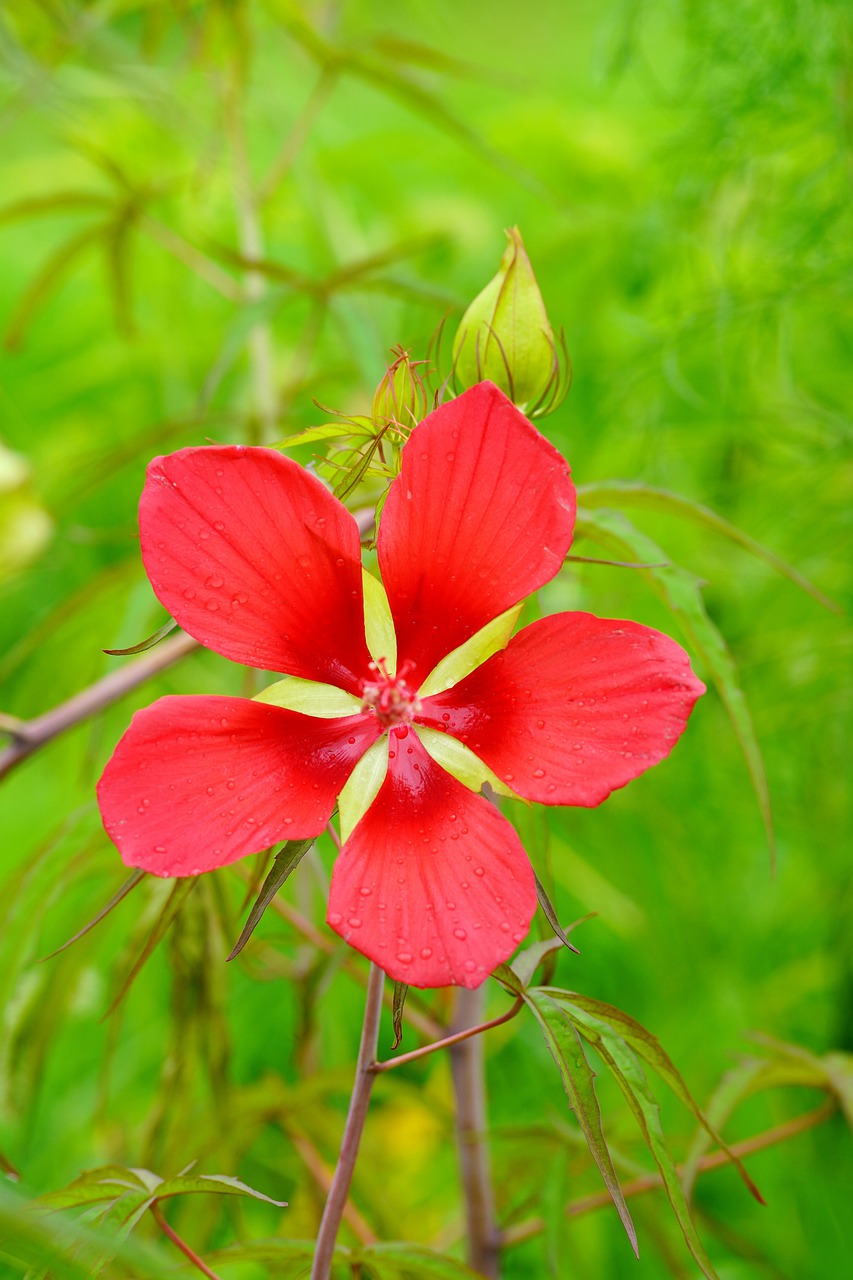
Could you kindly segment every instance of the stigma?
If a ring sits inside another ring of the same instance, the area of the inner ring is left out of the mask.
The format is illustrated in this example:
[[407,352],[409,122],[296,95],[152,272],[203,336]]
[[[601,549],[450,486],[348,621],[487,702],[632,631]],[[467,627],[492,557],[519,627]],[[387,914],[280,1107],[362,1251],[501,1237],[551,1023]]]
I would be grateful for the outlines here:
[[411,723],[421,710],[421,704],[416,692],[411,687],[407,680],[415,665],[406,659],[395,676],[389,673],[386,658],[370,663],[370,669],[376,673],[376,679],[363,681],[361,690],[362,712],[373,713],[384,728],[390,728]]

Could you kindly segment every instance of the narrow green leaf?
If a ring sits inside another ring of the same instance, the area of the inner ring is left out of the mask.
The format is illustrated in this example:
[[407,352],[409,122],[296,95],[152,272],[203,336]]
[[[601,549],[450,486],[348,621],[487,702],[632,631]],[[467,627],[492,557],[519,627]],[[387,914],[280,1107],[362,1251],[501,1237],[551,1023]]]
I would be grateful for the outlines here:
[[156,1189],[156,1201],[176,1196],[188,1194],[214,1193],[223,1195],[247,1197],[266,1202],[280,1208],[287,1208],[287,1202],[276,1200],[254,1189],[235,1177],[227,1175],[180,1175],[160,1182]]
[[238,939],[227,958],[229,962],[242,951],[272,899],[314,843],[314,837],[303,840],[295,840],[286,842],[275,856],[274,862],[262,886],[261,890]]
[[586,1059],[577,1029],[564,1010],[543,991],[524,991],[524,999],[537,1021],[559,1070],[570,1105],[573,1109],[590,1151],[613,1201],[635,1254],[639,1256],[635,1229],[602,1130],[600,1110],[594,1088],[594,1075]]
[[565,947],[576,954],[580,954],[578,950],[570,941],[566,933],[561,927],[555,909],[552,904],[546,890],[534,872],[537,896],[540,906],[556,936]]
[[665,1141],[661,1125],[658,1103],[650,1091],[641,1065],[633,1051],[616,1032],[581,1010],[575,1010],[571,1015],[574,1026],[594,1047],[617,1081],[649,1147],[662,1178],[664,1187],[690,1252],[707,1280],[720,1280],[700,1241],[692,1220],[676,1167]]
[[392,1010],[392,1019],[394,1035],[392,1050],[397,1048],[402,1041],[402,1020],[408,985],[395,980],[393,989]]
[[841,615],[844,611],[792,565],[708,507],[670,491],[634,482],[608,481],[579,486],[577,491],[579,502],[590,507],[619,507],[629,505],[659,511],[688,519],[710,529],[728,539],[764,561],[829,610]]
[[128,656],[144,652],[152,648],[173,631],[177,628],[178,624],[174,619],[170,618],[149,637],[128,648],[118,649],[102,649],[104,653],[111,656]]
[[148,938],[136,960],[123,980],[117,993],[104,1016],[108,1017],[114,1012],[127,994],[131,986],[158,944],[167,932],[184,903],[197,884],[198,877],[184,877],[176,880]]
[[771,804],[764,765],[747,704],[739,684],[736,666],[724,639],[706,612],[698,579],[682,568],[669,564],[659,565],[667,559],[660,548],[619,513],[603,509],[579,512],[576,528],[576,535],[584,536],[618,555],[626,554],[648,563],[649,567],[638,570],[672,612],[688,641],[707,668],[726,710],[745,759],[764,825],[772,863],[775,868],[775,842]]
[[562,949],[563,944],[559,938],[554,937],[533,944],[527,947],[513,959],[510,968],[524,987],[529,986],[536,970],[545,958]]
[[508,964],[502,963],[495,967],[490,974],[514,995],[524,997],[526,990],[526,985],[516,972]]
[[284,438],[271,447],[283,450],[305,444],[319,442],[331,439],[348,438],[355,436],[370,438],[376,433],[371,423],[370,427],[353,424],[353,420],[345,420],[340,422],[332,422],[308,428]]
[[42,958],[42,963],[60,954],[86,934],[111,912],[145,877],[147,873],[141,870],[136,870],[128,877],[104,907],[86,924],[64,943],[46,956]]
[[64,213],[81,209],[103,208],[113,203],[112,197],[95,193],[71,191],[52,192],[50,195],[26,197],[0,208],[0,223],[13,221],[19,218],[27,218],[34,215]]
[[576,993],[557,992],[548,988],[552,999],[563,1005],[582,1010],[618,1033],[622,1040],[652,1067],[711,1137],[729,1157],[750,1193],[763,1205],[764,1200],[739,1158],[732,1152],[693,1098],[683,1078],[655,1036],[639,1023],[621,1010],[602,1001]]

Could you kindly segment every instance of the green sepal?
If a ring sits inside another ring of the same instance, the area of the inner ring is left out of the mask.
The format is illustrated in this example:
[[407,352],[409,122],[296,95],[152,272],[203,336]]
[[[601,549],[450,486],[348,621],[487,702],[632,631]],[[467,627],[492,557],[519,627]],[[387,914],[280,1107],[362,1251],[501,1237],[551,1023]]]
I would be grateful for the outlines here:
[[319,718],[335,718],[357,714],[361,708],[359,700],[352,695],[334,686],[288,675],[256,695],[252,700]]
[[487,624],[461,645],[445,656],[430,673],[419,690],[419,696],[426,697],[441,693],[451,688],[484,663],[487,659],[505,648],[509,641],[522,607],[520,603],[513,606]]
[[505,783],[464,744],[450,735],[422,725],[417,725],[417,734],[428,753],[439,765],[464,785],[474,792],[480,792],[484,784],[488,784],[497,794],[529,803],[510,789]]

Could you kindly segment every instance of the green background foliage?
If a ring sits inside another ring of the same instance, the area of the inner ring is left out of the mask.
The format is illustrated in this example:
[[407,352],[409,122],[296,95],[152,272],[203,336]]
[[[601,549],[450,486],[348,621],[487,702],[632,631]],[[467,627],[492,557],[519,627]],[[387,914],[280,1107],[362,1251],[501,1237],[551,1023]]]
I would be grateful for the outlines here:
[[[853,239],[853,20],[842,1],[525,4],[319,2],[13,1],[0,11],[0,445],[0,710],[30,721],[128,660],[101,653],[133,644],[165,622],[140,565],[134,508],[151,455],[203,441],[272,441],[326,419],[311,400],[365,414],[393,342],[421,357],[449,308],[448,330],[497,268],[505,226],[520,225],[554,325],[564,325],[576,376],[567,401],[539,425],[568,457],[579,486],[621,479],[674,491],[717,511],[849,608]],[[94,782],[133,711],[163,692],[255,692],[255,676],[199,651],[28,759],[0,785],[2,928],[0,932],[0,1150],[30,1196],[56,1190],[98,1164],[232,1175],[289,1207],[214,1195],[176,1201],[168,1215],[225,1278],[305,1274],[304,1253],[227,1260],[233,1241],[312,1238],[323,1202],[322,1167],[334,1164],[357,1040],[366,966],[322,925],[331,848],[306,858],[237,961],[224,967],[262,870],[251,860],[198,882],[115,1012],[105,1018],[173,892],[169,883],[142,882],[98,927],[56,958],[39,963],[107,903],[125,875],[94,809]],[[777,874],[738,741],[717,692],[708,692],[673,758],[596,809],[511,813],[564,921],[598,911],[574,936],[582,954],[561,954],[554,982],[620,1006],[653,1030],[703,1104],[759,1031],[820,1055],[853,1049],[848,817],[850,624],[745,550],[692,519],[612,493],[607,497],[675,565],[702,582],[706,611],[731,648],[764,759],[778,842]],[[534,1020],[520,1016],[488,1036],[487,1063],[497,1201],[503,1223],[542,1219],[542,1230],[505,1253],[505,1276],[692,1277],[693,1265],[660,1192],[631,1201],[642,1257],[635,1262],[613,1208],[565,1220],[562,1206],[601,1187]],[[729,1169],[699,1178],[693,1203],[700,1234],[723,1279],[826,1280],[843,1265],[851,1167],[849,1134],[839,1117],[749,1161],[769,1206],[757,1207]],[[370,1233],[463,1257],[448,1064],[440,1054],[379,1079],[352,1194]],[[574,562],[539,595],[542,611],[579,607],[682,634],[667,601],[635,570]],[[723,1126],[731,1142],[819,1104],[819,1093],[785,1086],[750,1097]],[[652,1168],[623,1098],[602,1070],[595,1084],[619,1175]],[[420,1254],[365,1257],[363,1275],[446,1275]],[[692,1116],[661,1095],[664,1129],[677,1159],[690,1149]],[[154,1223],[142,1224],[140,1249],[110,1274],[156,1274]],[[448,995],[410,996],[408,1009],[447,1020]],[[20,1275],[32,1242],[0,1250],[0,1274]],[[12,1239],[17,1200],[2,1201],[0,1223]],[[502,1013],[509,997],[490,982],[489,1012]],[[585,536],[578,555],[613,555]],[[44,1227],[45,1266],[59,1237]],[[420,1041],[407,1020],[403,1049]],[[390,1012],[379,1043],[390,1052]]]

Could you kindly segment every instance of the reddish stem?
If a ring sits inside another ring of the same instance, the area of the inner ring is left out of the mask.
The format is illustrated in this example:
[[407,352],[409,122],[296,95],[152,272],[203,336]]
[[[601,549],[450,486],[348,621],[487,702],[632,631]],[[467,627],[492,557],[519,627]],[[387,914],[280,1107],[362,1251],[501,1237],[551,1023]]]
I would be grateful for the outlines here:
[[155,1201],[151,1206],[151,1212],[159,1227],[164,1233],[187,1258],[195,1267],[211,1280],[222,1280],[194,1251],[175,1231],[166,1220],[160,1208],[159,1202]]
[[442,1049],[448,1048],[463,1041],[507,1022],[516,1016],[523,1006],[523,1000],[519,997],[505,1014],[488,1021],[450,1035],[432,1043],[409,1052],[394,1059],[373,1063],[370,1068],[374,1073],[387,1071]]

